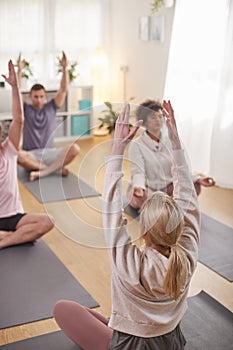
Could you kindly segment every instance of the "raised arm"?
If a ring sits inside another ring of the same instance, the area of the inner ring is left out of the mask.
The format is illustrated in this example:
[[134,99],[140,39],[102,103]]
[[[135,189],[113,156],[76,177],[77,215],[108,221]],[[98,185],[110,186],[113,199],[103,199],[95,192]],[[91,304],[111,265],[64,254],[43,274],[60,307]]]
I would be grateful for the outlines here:
[[131,129],[130,130],[129,123],[129,119],[130,107],[128,103],[124,109],[124,110],[118,117],[116,124],[114,136],[114,140],[112,150],[112,155],[123,155],[126,147],[128,143],[132,140],[136,133],[139,127],[141,126],[142,122],[141,120],[137,122],[135,126]]
[[8,77],[4,75],[1,75],[4,77],[5,81],[11,85],[12,89],[12,116],[13,118],[9,129],[8,136],[11,141],[17,150],[18,148],[19,150],[20,141],[23,125],[23,121],[24,121],[22,104],[16,73],[12,62],[11,59],[8,63]]
[[115,246],[119,244],[125,244],[129,238],[126,232],[118,234],[120,226],[122,225],[122,206],[121,179],[123,175],[122,169],[123,156],[127,143],[133,138],[142,122],[138,122],[136,126],[130,130],[129,125],[129,105],[127,105],[122,113],[118,117],[115,129],[113,146],[112,149],[112,155],[106,159],[106,168],[103,192],[103,224],[105,232],[106,242],[109,247]]
[[130,144],[128,152],[129,157],[130,161],[130,167],[131,179],[133,188],[133,192],[134,196],[139,197],[143,197],[144,191],[146,188],[146,178],[145,161],[143,156],[140,150],[140,147],[137,142],[134,142]]
[[18,67],[17,71],[18,83],[20,89],[21,87],[22,75],[22,71],[25,66],[25,62],[24,58],[22,61],[21,54],[20,52],[17,60],[17,67]]
[[171,142],[172,147],[174,150],[177,149],[181,149],[181,144],[178,133],[173,109],[170,101],[164,101],[163,104],[163,109],[165,113],[166,119],[166,124],[168,132],[168,135]]
[[68,80],[69,80],[68,76],[67,65],[67,58],[63,50],[62,54],[62,58],[59,61],[61,65],[62,69],[62,76],[60,84],[60,87],[55,96],[54,101],[55,99],[55,104],[57,108],[60,108],[63,104],[65,100],[67,92],[68,84]]
[[191,264],[192,271],[196,264],[197,260],[200,229],[200,213],[198,201],[192,178],[191,172],[189,168],[182,149],[177,129],[173,110],[170,101],[164,101],[163,106],[166,119],[166,123],[168,131],[168,135],[170,139],[173,151],[172,156],[173,166],[172,171],[174,187],[173,196],[175,200],[182,209],[184,216],[185,225],[184,230],[179,241],[179,245],[181,245],[186,252]]
[[173,109],[170,102],[163,101],[163,106],[164,112],[166,119],[166,123],[168,134],[171,144],[173,152],[171,155],[173,164],[172,171],[174,186],[173,196],[176,200],[180,202],[180,206],[184,209],[189,208],[190,200],[197,209],[198,207],[197,198],[193,183],[191,172],[188,166],[181,144],[177,128]]

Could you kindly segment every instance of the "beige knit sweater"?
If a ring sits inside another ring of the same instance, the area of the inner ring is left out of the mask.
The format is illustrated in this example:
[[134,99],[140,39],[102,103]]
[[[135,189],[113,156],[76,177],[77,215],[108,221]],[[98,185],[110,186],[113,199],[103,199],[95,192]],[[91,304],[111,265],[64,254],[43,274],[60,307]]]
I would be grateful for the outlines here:
[[103,197],[103,223],[105,230],[105,237],[109,255],[112,273],[112,310],[109,325],[112,329],[142,337],[152,337],[164,334],[173,330],[181,320],[186,310],[186,300],[191,277],[195,269],[198,257],[200,214],[196,194],[193,185],[192,178],[186,163],[183,150],[175,150],[173,154],[173,166],[172,170],[174,182],[174,198],[182,209],[185,217],[185,227],[182,236],[179,241],[179,245],[185,250],[189,261],[189,272],[184,291],[178,300],[174,300],[164,293],[163,282],[168,266],[168,259],[157,251],[151,248],[139,249],[132,243],[127,231],[127,225],[122,210],[122,198],[121,179],[123,175],[122,170],[122,156],[111,156],[106,159],[106,170]]

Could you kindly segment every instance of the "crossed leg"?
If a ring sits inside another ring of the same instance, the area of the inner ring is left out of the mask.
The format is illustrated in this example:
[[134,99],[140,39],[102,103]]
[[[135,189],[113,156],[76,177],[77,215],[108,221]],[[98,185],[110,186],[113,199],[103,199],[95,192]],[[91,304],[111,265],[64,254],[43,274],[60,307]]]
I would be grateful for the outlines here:
[[16,226],[16,231],[0,231],[0,249],[10,246],[28,242],[32,242],[43,236],[46,233],[51,230],[54,226],[53,218],[49,215],[45,214],[41,214],[26,214],[21,218]]
[[20,151],[18,158],[18,164],[25,168],[27,170],[32,170],[30,173],[30,180],[33,181],[40,177],[45,177],[52,173],[56,172],[60,172],[62,175],[67,176],[69,172],[66,166],[77,156],[80,151],[79,145],[73,144],[62,149],[57,158],[54,162],[49,165],[43,163],[33,157],[25,151]]
[[17,163],[25,169],[28,170],[38,170],[42,169],[46,167],[47,166],[29,154],[27,151],[23,150],[19,150],[18,155]]
[[112,329],[108,327],[108,320],[100,314],[75,302],[63,300],[57,302],[54,308],[53,313],[56,321],[59,326],[64,332],[68,337],[81,347],[86,350],[107,350],[113,333]]

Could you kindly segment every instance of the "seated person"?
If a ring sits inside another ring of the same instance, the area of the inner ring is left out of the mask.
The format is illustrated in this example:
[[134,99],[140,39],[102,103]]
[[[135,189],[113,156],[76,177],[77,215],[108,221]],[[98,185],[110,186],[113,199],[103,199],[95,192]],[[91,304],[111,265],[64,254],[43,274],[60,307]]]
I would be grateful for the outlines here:
[[109,320],[102,315],[75,302],[66,300],[61,300],[56,303],[53,314],[58,325],[66,335],[83,349],[90,350],[184,350],[186,341],[180,327],[180,323],[187,308],[187,299],[191,279],[196,267],[199,249],[200,231],[200,212],[197,198],[188,166],[180,142],[173,110],[170,102],[163,101],[165,112],[167,129],[172,148],[172,156],[173,164],[172,171],[174,182],[174,198],[162,192],[154,192],[152,196],[145,201],[140,214],[140,240],[145,243],[140,247],[133,243],[128,233],[127,221],[122,212],[122,167],[125,149],[128,143],[134,136],[141,123],[140,120],[133,129],[129,127],[129,116],[130,110],[128,105],[118,117],[115,130],[111,156],[106,158],[106,168],[102,203],[103,223],[106,245],[108,252],[111,270],[112,313]]
[[[20,150],[18,158],[18,164],[30,171],[30,180],[33,181],[39,177],[43,177],[55,172],[59,172],[64,176],[68,175],[69,171],[66,167],[77,155],[81,149],[75,144],[73,144],[63,148],[55,148],[54,143],[54,134],[56,126],[56,110],[62,106],[66,98],[68,82],[67,63],[67,59],[65,53],[63,52],[60,62],[62,69],[62,76],[59,89],[54,98],[47,102],[45,88],[40,84],[35,84],[31,89],[30,94],[31,104],[24,103],[24,112],[25,120],[23,132],[23,150]],[[21,80],[21,75],[24,64],[24,60],[21,60],[21,55],[19,55],[18,62],[18,75],[19,83]]]
[[[170,195],[173,193],[173,184],[171,168],[172,167],[171,156],[171,147],[169,139],[163,131],[164,118],[163,113],[163,107],[159,101],[149,99],[140,104],[136,111],[136,115],[139,120],[143,120],[143,125],[145,129],[137,139],[129,145],[129,151],[130,166],[131,178],[131,182],[128,188],[127,195],[128,202],[133,208],[140,209],[142,204],[147,198],[151,194],[155,191],[163,191]],[[193,182],[198,196],[201,191],[201,186],[213,186],[215,183],[213,179],[209,177],[193,176]]]
[[5,247],[33,241],[39,238],[53,228],[54,225],[53,220],[49,215],[40,213],[36,214],[25,214],[23,208],[19,192],[17,177],[17,159],[24,118],[17,79],[12,61],[9,61],[9,76],[7,77],[3,74],[4,79],[12,86],[12,111],[13,119],[10,126],[7,138],[2,143],[2,126],[0,123],[0,208],[0,249]]

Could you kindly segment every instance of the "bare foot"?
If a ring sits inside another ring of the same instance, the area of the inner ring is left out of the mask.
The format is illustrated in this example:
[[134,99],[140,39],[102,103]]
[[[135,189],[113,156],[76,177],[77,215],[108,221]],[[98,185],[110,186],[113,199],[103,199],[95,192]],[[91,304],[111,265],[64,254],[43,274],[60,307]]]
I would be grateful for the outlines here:
[[64,167],[61,169],[62,176],[68,176],[70,171],[68,171],[70,170]]
[[13,232],[11,231],[0,231],[0,249],[5,247],[9,236],[11,236]]
[[6,231],[0,231],[0,241],[3,239],[5,232]]
[[[47,172],[45,168],[44,170],[36,171],[31,171],[29,177],[30,181],[33,181],[39,178],[40,177],[42,177],[50,175],[51,174]],[[63,176],[68,176],[69,172],[69,170],[67,168],[63,167],[63,168],[55,172],[58,174],[61,174]]]
[[68,176],[70,171],[68,171],[70,170],[64,167],[63,168],[59,170],[55,173],[60,174],[61,174],[61,175],[66,177],[67,176]]
[[29,180],[32,181],[33,181],[39,178],[40,174],[40,171],[31,171],[29,176]]

